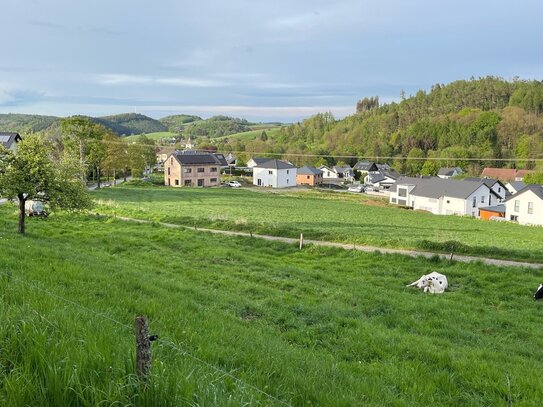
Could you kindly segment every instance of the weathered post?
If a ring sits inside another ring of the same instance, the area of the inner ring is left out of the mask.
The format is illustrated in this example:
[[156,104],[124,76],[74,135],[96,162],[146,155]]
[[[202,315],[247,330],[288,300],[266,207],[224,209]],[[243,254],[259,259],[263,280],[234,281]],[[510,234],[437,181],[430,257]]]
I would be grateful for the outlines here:
[[304,240],[303,239],[303,233],[301,233],[300,236],[299,249],[301,250],[303,247]]
[[138,316],[135,320],[136,350],[136,373],[139,379],[143,381],[147,381],[149,377],[151,369],[151,342],[150,340],[146,317],[142,316]]

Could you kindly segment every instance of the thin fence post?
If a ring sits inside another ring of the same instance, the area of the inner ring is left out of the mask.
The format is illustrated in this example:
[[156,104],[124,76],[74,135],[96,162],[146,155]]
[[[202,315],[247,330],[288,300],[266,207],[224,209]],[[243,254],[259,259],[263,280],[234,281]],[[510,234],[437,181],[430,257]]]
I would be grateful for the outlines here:
[[301,250],[303,247],[304,242],[303,237],[303,233],[300,234],[299,249]]
[[135,320],[136,350],[136,373],[139,379],[143,381],[147,381],[149,377],[151,369],[151,342],[150,340],[146,317],[142,316],[138,316]]

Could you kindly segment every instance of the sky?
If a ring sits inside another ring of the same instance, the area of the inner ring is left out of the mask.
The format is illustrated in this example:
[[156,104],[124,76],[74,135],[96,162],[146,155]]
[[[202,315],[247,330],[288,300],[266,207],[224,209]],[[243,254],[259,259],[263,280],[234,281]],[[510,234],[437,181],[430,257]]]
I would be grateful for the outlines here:
[[0,113],[25,113],[64,116],[79,114],[96,116],[130,112],[138,112],[155,118],[182,113],[208,117],[219,114],[241,117],[254,121],[298,121],[318,112],[330,111],[338,118],[354,113],[357,100],[367,96],[377,96],[385,103],[399,100],[402,89],[408,95],[430,88],[434,84],[489,75],[504,77],[543,80],[543,0],[325,0],[153,0],[1,0],[2,34],[0,38]]

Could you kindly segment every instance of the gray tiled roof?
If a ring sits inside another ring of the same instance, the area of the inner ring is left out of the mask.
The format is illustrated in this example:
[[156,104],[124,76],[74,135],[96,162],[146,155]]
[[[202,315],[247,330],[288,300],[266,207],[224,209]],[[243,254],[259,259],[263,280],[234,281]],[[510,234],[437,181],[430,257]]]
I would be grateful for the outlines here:
[[271,160],[273,160],[272,158],[264,157],[252,157],[251,159],[257,164],[255,165],[259,165]]
[[500,204],[500,205],[478,208],[481,210],[496,212],[501,213],[505,213],[506,211],[505,205],[504,204]]
[[353,168],[360,171],[376,171],[379,169],[377,165],[373,162],[365,161],[358,161]]
[[297,174],[304,175],[316,175],[323,174],[323,171],[314,167],[308,166],[304,166],[298,169],[297,170]]
[[460,173],[464,172],[458,167],[443,167],[438,171],[438,175],[447,176],[453,176],[454,172]]
[[543,200],[543,186],[535,184],[529,184],[531,185],[526,185],[523,189],[505,199],[508,201],[517,197],[521,194],[525,193],[523,192],[531,191],[542,200]]
[[258,168],[277,169],[287,169],[296,168],[295,166],[287,162],[281,160],[275,159],[270,159],[254,167]]
[[408,184],[415,185],[415,187],[411,192],[413,195],[422,196],[430,198],[438,198],[445,196],[464,199],[468,197],[484,183],[475,181],[456,180],[448,179],[442,179],[437,177],[423,178],[401,177],[396,183],[391,190],[396,191],[396,185]]
[[18,132],[0,132],[0,145],[1,145],[7,149],[11,147],[11,145],[15,142],[21,141],[22,139]]
[[223,154],[205,153],[193,151],[177,151],[171,154],[180,164],[185,165],[212,164],[214,164],[222,166],[226,166],[227,164]]
[[526,184],[522,181],[510,181],[509,183],[517,192],[526,187]]
[[334,166],[333,168],[337,173],[341,173],[348,172],[352,171],[352,168],[349,166]]

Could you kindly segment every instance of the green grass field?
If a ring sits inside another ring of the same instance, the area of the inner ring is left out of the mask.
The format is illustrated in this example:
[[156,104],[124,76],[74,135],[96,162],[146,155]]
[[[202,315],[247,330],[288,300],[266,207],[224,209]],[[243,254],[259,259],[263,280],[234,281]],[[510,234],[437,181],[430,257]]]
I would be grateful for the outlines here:
[[[167,132],[162,132],[148,133],[144,135],[147,137],[153,140],[159,140],[165,138],[170,138],[175,136],[179,134],[166,131]],[[135,141],[136,141],[139,136],[140,135],[133,135],[125,137],[126,140]]]
[[543,262],[543,250],[539,249],[543,236],[543,228],[522,226],[514,224],[483,221],[473,218],[435,215],[403,209],[385,204],[383,200],[362,195],[317,192],[313,191],[272,193],[256,189],[242,190],[220,188],[210,189],[180,189],[161,187],[150,187],[136,188],[127,186],[96,192],[95,196],[99,201],[98,211],[158,221],[222,229],[248,231],[297,238],[302,232],[305,238],[372,245],[382,247],[406,248],[432,251],[449,252],[453,244],[455,253],[460,253],[525,261]]
[[[173,230],[150,224],[140,225],[92,216],[53,214],[49,219],[29,219],[27,236],[17,236],[15,207],[3,205],[0,214],[0,405],[11,406],[172,406],[306,405],[341,406],[366,405],[424,406],[479,405],[484,406],[539,405],[543,397],[541,362],[543,357],[542,304],[534,302],[531,295],[543,276],[540,271],[491,267],[476,263],[448,265],[441,261],[310,247],[300,251],[294,246],[245,238],[227,238],[186,230]],[[154,362],[151,382],[146,388],[138,384],[133,375],[134,342],[132,325],[135,315],[148,315],[151,332],[161,336],[153,345]],[[441,296],[427,295],[404,285],[435,269],[449,277],[450,290]],[[204,202],[204,196],[191,195],[192,206]],[[124,200],[133,199],[129,190],[118,190]],[[239,383],[215,368],[225,371],[244,381]],[[266,396],[250,386],[255,386],[271,395]]]
[[280,127],[274,126],[270,126],[266,127],[265,125],[260,125],[257,129],[249,131],[213,138],[214,141],[218,140],[231,139],[237,139],[247,141],[253,140],[261,135],[264,130],[266,131],[268,137],[274,137],[279,131]]

